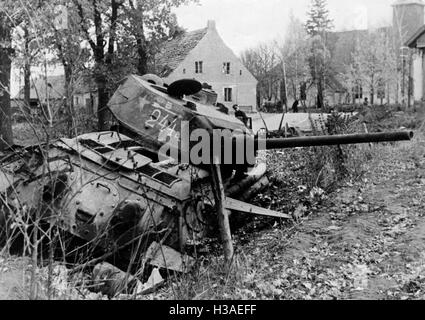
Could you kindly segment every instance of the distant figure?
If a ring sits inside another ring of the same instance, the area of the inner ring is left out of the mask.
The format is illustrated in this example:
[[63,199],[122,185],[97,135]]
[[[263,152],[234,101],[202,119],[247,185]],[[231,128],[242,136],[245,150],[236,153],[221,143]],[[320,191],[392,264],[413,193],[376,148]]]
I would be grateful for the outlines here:
[[235,111],[235,117],[242,120],[241,121],[245,124],[246,127],[248,121],[248,117],[247,117],[246,113],[240,110],[238,105],[234,105],[233,108]]
[[292,109],[294,113],[298,113],[298,109],[299,101],[296,99],[293,104],[292,107]]
[[223,113],[228,115],[229,113],[229,111],[227,107],[220,103],[216,103],[215,105],[217,108],[217,110]]
[[366,97],[365,96],[363,104],[364,106],[368,106],[369,102],[368,103],[368,98]]

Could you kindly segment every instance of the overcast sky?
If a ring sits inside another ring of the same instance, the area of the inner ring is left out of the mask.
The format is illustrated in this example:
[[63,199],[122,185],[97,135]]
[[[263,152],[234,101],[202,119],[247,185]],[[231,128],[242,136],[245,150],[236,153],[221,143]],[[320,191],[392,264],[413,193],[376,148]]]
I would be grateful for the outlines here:
[[[190,31],[205,27],[208,20],[215,20],[220,34],[226,43],[236,54],[263,41],[271,40],[279,37],[283,37],[291,9],[295,16],[305,22],[311,0],[199,0],[199,4],[181,7],[175,10],[180,25]],[[391,25],[392,9],[391,5],[396,0],[327,0],[331,18],[333,19],[336,30],[347,30],[386,25]]]

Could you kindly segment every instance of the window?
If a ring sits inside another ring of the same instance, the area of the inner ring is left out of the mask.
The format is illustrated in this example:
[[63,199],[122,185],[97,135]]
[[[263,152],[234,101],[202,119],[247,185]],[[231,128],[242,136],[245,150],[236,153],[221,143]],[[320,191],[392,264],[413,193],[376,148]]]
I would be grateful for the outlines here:
[[224,101],[227,102],[232,102],[232,88],[224,88]]
[[242,70],[240,70],[240,76],[242,76]]
[[201,61],[196,61],[195,64],[195,73],[203,73],[203,62]]
[[353,95],[354,99],[362,99],[363,97],[363,90],[361,85],[362,84],[358,82],[353,89]]
[[226,74],[230,74],[230,62],[224,62],[223,65],[223,73]]
[[183,74],[186,74],[186,69],[183,69]]

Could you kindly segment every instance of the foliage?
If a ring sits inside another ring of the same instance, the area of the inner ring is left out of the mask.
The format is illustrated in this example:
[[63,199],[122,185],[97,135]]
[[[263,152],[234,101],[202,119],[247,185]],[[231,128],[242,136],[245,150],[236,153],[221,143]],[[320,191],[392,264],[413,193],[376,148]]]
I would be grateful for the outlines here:
[[327,8],[327,4],[326,0],[312,0],[311,3],[310,11],[307,13],[308,17],[305,27],[308,34],[313,37],[319,35],[323,36],[326,32],[330,31],[333,27],[333,21],[329,17],[329,11]]
[[254,48],[248,49],[242,53],[241,58],[243,63],[251,73],[255,76],[259,83],[257,89],[259,96],[267,101],[275,100],[279,99],[278,95],[278,91],[280,83],[280,79],[282,78],[282,69],[281,60],[277,48],[276,42],[274,41],[268,43],[263,43]]
[[291,13],[289,19],[288,28],[285,36],[284,41],[280,47],[281,56],[286,68],[286,79],[288,87],[288,95],[295,99],[300,99],[300,87],[301,83],[307,80],[308,73],[309,71],[307,58],[308,54],[308,45],[307,34],[303,25],[302,22]]
[[65,3],[61,0],[45,1],[34,1],[24,0],[17,2],[9,0],[1,0],[2,10],[13,29],[15,54],[14,64],[25,69],[26,104],[28,105],[31,67],[52,65],[64,69],[66,98],[64,106],[68,120],[69,134],[76,134],[73,130],[76,116],[72,98],[82,83],[96,83],[99,104],[98,113],[99,129],[105,129],[108,121],[106,105],[110,95],[116,88],[116,83],[130,73],[147,73],[150,61],[162,41],[183,32],[177,23],[175,15],[171,13],[172,8],[198,0],[168,0],[152,1],[130,0],[75,0]]
[[317,89],[317,108],[324,108],[324,92],[326,83],[326,79],[330,76],[332,71],[330,67],[330,55],[326,43],[326,33],[332,29],[332,21],[329,17],[329,12],[326,7],[327,5],[326,0],[312,0],[310,11],[307,13],[308,17],[305,27],[307,33],[311,36],[310,47],[310,54],[308,58],[309,62],[311,78],[315,84]]
[[347,90],[351,90],[356,84],[360,84],[364,87],[368,87],[370,92],[370,101],[373,105],[375,93],[385,92],[387,86],[395,87],[397,80],[397,68],[398,60],[389,34],[382,31],[377,30],[369,32],[363,36],[357,42],[355,51],[352,54],[352,61],[347,67],[347,72],[345,76]]

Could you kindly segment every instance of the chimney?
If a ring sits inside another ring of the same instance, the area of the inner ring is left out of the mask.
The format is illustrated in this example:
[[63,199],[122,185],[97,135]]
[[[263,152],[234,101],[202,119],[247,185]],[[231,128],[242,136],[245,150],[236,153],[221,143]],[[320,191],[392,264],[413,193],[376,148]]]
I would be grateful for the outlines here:
[[216,30],[216,25],[215,20],[208,20],[207,26],[208,30]]

